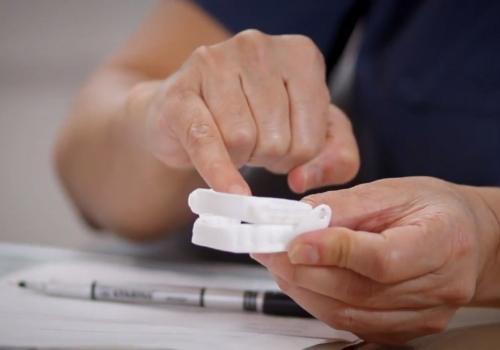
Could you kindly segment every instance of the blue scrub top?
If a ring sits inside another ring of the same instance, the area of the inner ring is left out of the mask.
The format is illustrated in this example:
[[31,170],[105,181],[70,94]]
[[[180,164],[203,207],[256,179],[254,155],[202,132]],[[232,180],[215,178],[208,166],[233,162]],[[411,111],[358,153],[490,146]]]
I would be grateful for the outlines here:
[[351,108],[347,111],[354,124],[362,156],[362,168],[356,182],[398,176],[426,175],[472,185],[500,185],[500,0],[411,0],[359,0],[196,0],[203,8],[234,33],[249,28],[256,28],[271,34],[298,33],[310,36],[324,53],[330,69],[334,66],[356,22],[362,19],[364,32],[354,80]]

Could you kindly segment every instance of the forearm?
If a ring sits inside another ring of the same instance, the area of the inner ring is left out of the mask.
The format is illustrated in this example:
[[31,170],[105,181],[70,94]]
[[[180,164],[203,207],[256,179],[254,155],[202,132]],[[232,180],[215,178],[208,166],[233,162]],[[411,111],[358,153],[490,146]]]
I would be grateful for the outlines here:
[[152,98],[159,82],[142,83],[148,78],[129,70],[114,68],[108,68],[100,71],[88,82],[77,99],[71,115],[62,131],[56,147],[55,160],[60,177],[67,191],[85,217],[97,226],[121,233],[132,238],[143,239],[151,237],[161,232],[173,230],[185,223],[189,216],[186,203],[183,199],[195,187],[202,185],[202,181],[194,170],[182,171],[168,168],[149,153],[144,147],[145,111],[148,100]]
[[162,1],[155,7],[136,32],[87,83],[77,98],[71,114],[60,135],[55,151],[55,160],[60,177],[73,201],[87,219],[97,226],[112,230],[137,239],[149,238],[161,232],[173,230],[185,223],[189,216],[186,201],[187,195],[192,188],[202,185],[202,181],[194,170],[181,171],[168,168],[152,156],[144,147],[144,134],[148,100],[153,97],[158,84],[178,69],[195,48],[201,45],[216,43],[228,37],[229,33],[210,17],[190,1]]

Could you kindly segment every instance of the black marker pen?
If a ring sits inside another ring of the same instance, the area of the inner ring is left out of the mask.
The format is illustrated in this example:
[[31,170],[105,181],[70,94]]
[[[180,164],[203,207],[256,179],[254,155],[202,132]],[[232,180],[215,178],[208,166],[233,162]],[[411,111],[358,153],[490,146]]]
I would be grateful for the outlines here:
[[26,288],[46,295],[59,297],[85,299],[103,301],[144,304],[192,306],[203,307],[211,309],[230,311],[238,311],[259,312],[264,314],[273,315],[299,317],[313,317],[282,292],[272,291],[258,291],[212,288],[206,288],[183,286],[131,286],[103,284],[96,281],[90,284],[75,284],[59,282],[40,282],[22,281],[18,283],[19,287]]

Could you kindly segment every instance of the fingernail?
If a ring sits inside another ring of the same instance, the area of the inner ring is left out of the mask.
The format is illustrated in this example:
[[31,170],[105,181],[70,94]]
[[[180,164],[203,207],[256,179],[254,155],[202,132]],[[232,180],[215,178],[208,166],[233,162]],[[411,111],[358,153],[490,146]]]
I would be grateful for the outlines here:
[[258,262],[263,265],[266,265],[269,261],[271,257],[270,254],[256,254],[252,253],[251,255],[250,253],[250,257]]
[[240,185],[231,185],[228,190],[229,193],[234,194],[249,195],[250,193],[249,189]]
[[285,292],[290,289],[290,284],[286,281],[285,280],[278,277],[275,277],[277,284],[281,291]]
[[301,201],[310,205],[313,207],[316,207],[318,205],[312,198],[312,196],[306,196],[301,199]]
[[315,264],[319,263],[320,258],[318,249],[310,244],[298,244],[293,247],[289,253],[289,258],[292,264]]

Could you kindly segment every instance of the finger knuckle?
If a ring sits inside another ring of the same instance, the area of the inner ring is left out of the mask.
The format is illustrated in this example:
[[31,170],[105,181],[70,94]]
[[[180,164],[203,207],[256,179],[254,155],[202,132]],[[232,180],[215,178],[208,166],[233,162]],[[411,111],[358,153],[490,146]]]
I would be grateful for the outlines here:
[[215,131],[209,123],[201,119],[195,118],[188,124],[186,140],[187,140],[187,147],[193,149],[198,149],[207,145],[215,141],[217,137],[217,135]]
[[325,65],[324,57],[322,53],[313,40],[307,36],[303,35],[294,35],[293,40],[302,57],[310,63],[323,66]]
[[263,141],[259,146],[257,152],[260,156],[265,158],[276,159],[285,156],[287,152],[289,147],[287,137],[281,133],[276,132],[268,135],[266,137]]
[[261,42],[261,41],[266,39],[267,35],[258,29],[251,28],[242,31],[238,33],[235,37],[235,39],[246,43],[247,42]]
[[255,144],[256,134],[255,128],[253,128],[247,125],[239,128],[239,126],[233,128],[229,131],[225,133],[224,138],[227,147],[231,149],[253,148],[254,144]]
[[293,36],[293,39],[298,47],[303,51],[310,53],[316,57],[322,57],[321,51],[319,49],[313,40],[309,37],[305,35],[301,35],[299,34]]
[[336,244],[338,248],[333,250],[329,249],[330,244],[326,243],[323,248],[325,255],[329,254],[330,260],[336,264],[340,267],[345,268],[349,266],[349,259],[352,252],[352,241],[349,232],[345,230],[339,229],[336,235],[337,237]]
[[265,63],[267,59],[267,49],[269,41],[269,36],[258,30],[254,29],[248,29],[241,32],[234,37],[235,42],[239,49],[243,52],[250,58],[252,63]]
[[212,67],[216,65],[216,59],[215,57],[213,48],[207,45],[201,45],[192,52],[191,57],[191,61],[196,65],[200,66],[204,68],[208,67]]

